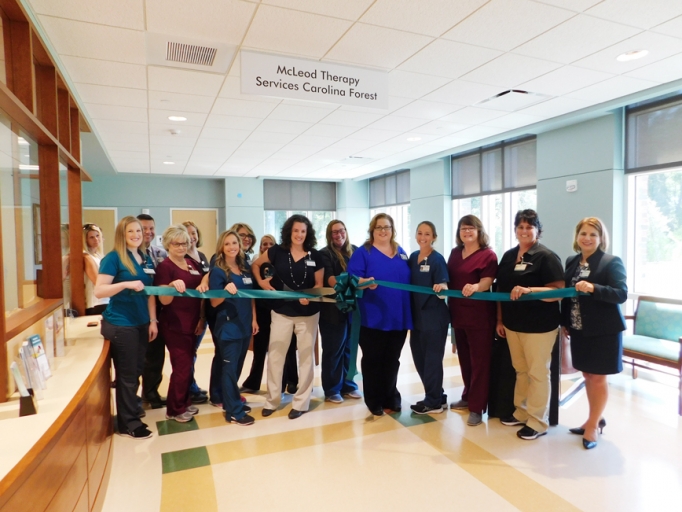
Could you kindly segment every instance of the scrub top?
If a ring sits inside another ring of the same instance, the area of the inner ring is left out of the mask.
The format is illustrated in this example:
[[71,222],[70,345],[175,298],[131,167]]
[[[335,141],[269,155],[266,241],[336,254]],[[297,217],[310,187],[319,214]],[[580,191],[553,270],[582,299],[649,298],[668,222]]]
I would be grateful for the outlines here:
[[[216,320],[215,329],[219,338],[223,340],[240,340],[251,336],[253,315],[252,306],[252,299],[227,297],[221,304],[216,307]],[[209,277],[209,289],[214,290],[223,290],[230,282],[234,283],[238,290],[247,289],[253,289],[253,280],[250,268],[247,263],[248,270],[238,274],[230,273],[229,277],[225,270],[216,266],[212,267]]]
[[[125,326],[137,326],[149,323],[148,297],[144,295],[130,295],[130,290],[126,289],[112,296],[108,305],[103,314],[103,318],[112,325]],[[128,254],[136,270],[136,274],[132,274],[123,264],[117,252],[113,250],[103,258],[100,265],[99,274],[113,276],[112,284],[128,281],[141,280],[145,286],[152,286],[155,271],[152,261],[142,252],[137,250],[142,258],[142,264],[137,263],[132,253],[128,249]]]
[[[435,295],[430,295],[412,292],[411,296],[412,316],[414,328],[418,330],[439,330],[448,326],[449,322],[449,312],[445,300],[441,299]],[[411,284],[431,288],[436,284],[447,283],[449,279],[447,266],[442,255],[436,251],[432,251],[425,259],[419,260],[419,250],[410,254],[409,263],[411,274]]]
[[[174,297],[171,303],[164,306],[159,314],[159,322],[167,329],[187,334],[193,334],[199,322],[201,314],[201,299],[186,297]],[[185,260],[189,270],[180,269],[170,258],[165,259],[157,266],[154,281],[155,286],[168,285],[173,281],[180,279],[184,282],[187,289],[196,289],[201,283],[203,275],[199,267],[192,258],[186,255]]]

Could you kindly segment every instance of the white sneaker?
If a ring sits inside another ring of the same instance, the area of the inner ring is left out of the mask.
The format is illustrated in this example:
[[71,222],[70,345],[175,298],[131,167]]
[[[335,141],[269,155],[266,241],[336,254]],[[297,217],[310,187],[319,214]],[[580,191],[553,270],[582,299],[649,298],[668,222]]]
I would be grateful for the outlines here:
[[170,420],[174,420],[181,423],[186,423],[192,421],[194,417],[192,413],[188,411],[185,411],[185,412],[181,414],[176,416],[172,416],[166,415],[166,419]]
[[193,405],[189,405],[187,408],[187,412],[191,414],[191,415],[195,415],[198,414],[199,410],[199,408]]

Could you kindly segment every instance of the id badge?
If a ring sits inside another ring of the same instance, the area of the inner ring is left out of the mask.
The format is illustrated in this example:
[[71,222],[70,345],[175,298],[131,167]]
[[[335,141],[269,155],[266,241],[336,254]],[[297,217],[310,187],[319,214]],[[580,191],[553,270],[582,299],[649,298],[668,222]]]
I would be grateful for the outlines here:
[[247,285],[251,285],[252,283],[252,278],[248,277],[243,277],[243,284]]
[[527,266],[525,263],[518,263],[520,264],[516,264],[514,268],[514,271],[525,271]]
[[409,259],[407,255],[405,254],[400,254],[402,260],[408,261],[407,260]]
[[581,270],[579,274],[579,278],[585,278],[589,277],[590,273],[590,270],[588,269],[586,270]]
[[420,272],[429,272],[430,270],[430,265],[426,265],[426,264],[424,265],[420,265]]
[[152,268],[143,268],[144,273],[150,275],[155,275],[155,270]]
[[208,266],[204,266],[203,268],[202,266],[202,270],[204,273],[208,273],[210,269]]
[[316,262],[313,260],[306,260],[306,265],[310,267],[314,267],[316,266]]
[[200,275],[200,272],[198,270],[190,269],[189,272],[192,275]]

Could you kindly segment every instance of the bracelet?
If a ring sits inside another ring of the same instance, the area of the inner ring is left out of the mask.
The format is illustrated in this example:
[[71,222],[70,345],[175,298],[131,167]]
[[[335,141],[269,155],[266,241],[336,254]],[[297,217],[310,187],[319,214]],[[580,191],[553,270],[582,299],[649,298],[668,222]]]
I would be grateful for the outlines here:
[[158,319],[150,319],[150,323],[153,322],[159,323],[157,322],[159,322]]

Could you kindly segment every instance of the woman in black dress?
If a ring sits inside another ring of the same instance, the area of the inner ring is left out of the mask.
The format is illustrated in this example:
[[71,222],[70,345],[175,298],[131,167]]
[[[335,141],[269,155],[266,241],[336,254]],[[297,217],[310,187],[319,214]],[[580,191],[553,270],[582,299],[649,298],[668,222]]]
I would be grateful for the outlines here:
[[565,286],[591,294],[562,300],[562,325],[565,334],[570,337],[573,366],[583,372],[589,405],[589,417],[581,427],[569,429],[571,433],[583,436],[583,445],[587,450],[596,447],[598,435],[606,424],[602,416],[608,397],[607,375],[622,372],[622,332],[626,327],[619,305],[627,300],[627,289],[625,268],[620,258],[603,252],[608,248],[608,232],[599,218],[589,217],[580,221],[576,227],[573,249],[578,253],[566,261]]

